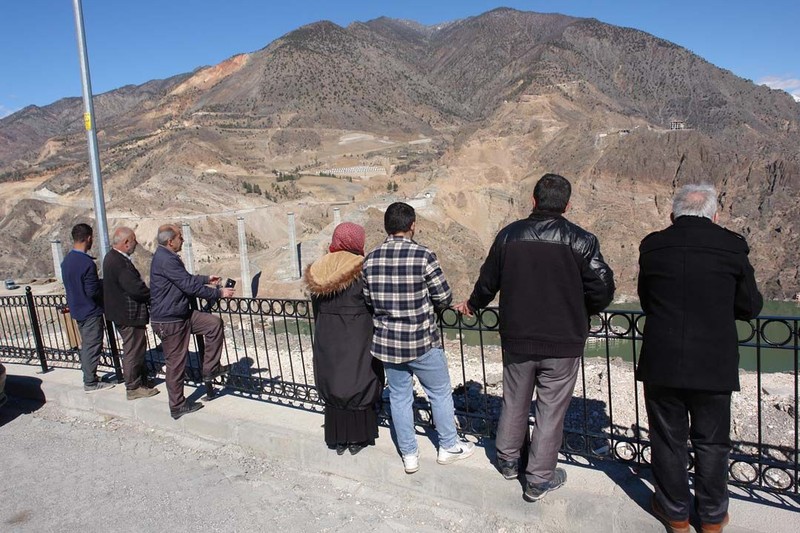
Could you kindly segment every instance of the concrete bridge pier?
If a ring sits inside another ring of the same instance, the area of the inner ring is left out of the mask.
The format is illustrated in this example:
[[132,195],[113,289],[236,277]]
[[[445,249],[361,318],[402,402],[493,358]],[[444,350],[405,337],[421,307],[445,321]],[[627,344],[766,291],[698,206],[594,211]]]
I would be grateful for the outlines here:
[[61,269],[61,264],[63,261],[63,249],[61,245],[61,240],[55,239],[50,241],[51,245],[51,251],[53,260],[55,276],[59,282],[63,283],[63,279]]
[[245,226],[244,221],[244,217],[240,216],[237,219],[239,246],[239,250],[241,273],[241,295],[246,298],[251,298],[252,294],[250,270]]
[[290,279],[297,279],[300,277],[299,270],[298,245],[296,239],[295,216],[294,212],[289,212],[288,216],[289,249],[291,257],[291,270]]
[[189,223],[182,223],[182,232],[184,240],[183,247],[183,257],[186,268],[189,273],[195,274],[193,248],[191,230]]

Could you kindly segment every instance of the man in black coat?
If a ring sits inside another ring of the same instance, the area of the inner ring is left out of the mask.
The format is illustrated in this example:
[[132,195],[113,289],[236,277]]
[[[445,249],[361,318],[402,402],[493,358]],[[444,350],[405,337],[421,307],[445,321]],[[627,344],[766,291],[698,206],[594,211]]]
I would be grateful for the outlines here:
[[122,338],[123,344],[123,368],[127,399],[134,400],[159,394],[159,390],[147,386],[145,359],[146,347],[146,326],[149,320],[148,305],[150,297],[150,291],[130,258],[138,244],[134,231],[126,227],[120,227],[115,232],[112,239],[112,249],[105,257],[103,262],[104,282],[103,286],[106,318],[114,323]]
[[646,317],[637,378],[644,383],[645,400],[649,420],[655,493],[652,503],[654,513],[672,531],[689,532],[690,499],[687,468],[687,439],[691,439],[695,455],[695,502],[703,533],[721,531],[728,522],[727,472],[730,449],[730,408],[731,392],[739,389],[737,320],[750,320],[759,314],[763,302],[755,282],[753,269],[748,259],[749,247],[742,236],[718,226],[716,189],[709,185],[686,185],[677,192],[673,202],[672,226],[647,236],[640,245],[638,293]]
[[564,417],[570,402],[589,329],[589,316],[602,310],[612,301],[614,290],[613,272],[603,259],[597,237],[563,217],[569,205],[571,186],[568,180],[557,174],[545,174],[537,183],[533,192],[533,210],[529,217],[512,223],[499,232],[481,269],[480,275],[468,300],[456,306],[457,310],[468,315],[488,305],[499,291],[500,320],[499,327],[503,352],[503,406],[497,432],[497,467],[507,480],[517,479],[521,451],[528,429],[529,413],[533,391],[537,391],[536,422],[528,457],[523,498],[527,501],[537,501],[566,482],[566,471],[556,467],[563,436]]

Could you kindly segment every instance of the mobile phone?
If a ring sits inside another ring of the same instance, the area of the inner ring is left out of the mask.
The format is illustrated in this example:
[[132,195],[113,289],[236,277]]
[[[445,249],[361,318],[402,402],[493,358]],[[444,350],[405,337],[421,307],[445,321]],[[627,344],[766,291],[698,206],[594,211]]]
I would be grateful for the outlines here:
[[234,288],[236,284],[236,281],[233,279],[228,278],[225,283],[225,288]]

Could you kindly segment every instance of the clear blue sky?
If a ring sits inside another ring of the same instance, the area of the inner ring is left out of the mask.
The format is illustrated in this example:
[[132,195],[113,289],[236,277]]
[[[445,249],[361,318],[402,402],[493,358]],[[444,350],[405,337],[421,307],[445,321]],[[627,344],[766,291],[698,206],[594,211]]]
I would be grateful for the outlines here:
[[[501,5],[524,10],[596,18],[607,23],[636,28],[684,46],[713,63],[740,76],[800,95],[800,60],[795,37],[800,21],[800,0],[545,0],[533,1],[409,0],[387,1],[363,0],[83,0],[83,6],[93,88],[95,95],[126,85],[170,76],[217,63],[237,53],[255,51],[303,24],[325,19],[344,26],[353,21],[365,21],[383,15],[431,24],[477,15]],[[0,118],[30,104],[45,105],[66,96],[79,96],[81,92],[72,0],[3,0],[0,4]]]

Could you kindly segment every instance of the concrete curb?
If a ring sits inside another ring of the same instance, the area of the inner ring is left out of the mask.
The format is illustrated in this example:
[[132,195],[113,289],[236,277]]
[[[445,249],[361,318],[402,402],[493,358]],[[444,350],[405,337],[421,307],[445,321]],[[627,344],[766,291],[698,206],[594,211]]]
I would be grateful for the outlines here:
[[[203,409],[174,421],[170,416],[163,384],[159,395],[135,401],[125,400],[124,385],[87,394],[82,390],[79,370],[57,369],[41,375],[31,366],[7,364],[9,374],[9,392],[19,397],[40,397],[71,410],[140,422],[144,426],[182,436],[199,438],[223,445],[237,445],[249,450],[255,455],[288,461],[300,468],[318,471],[368,483],[382,483],[444,503],[449,500],[519,520],[530,521],[533,528],[553,531],[664,532],[664,527],[646,511],[651,491],[649,484],[620,464],[609,462],[587,467],[571,464],[562,465],[568,472],[568,484],[534,504],[523,502],[520,482],[503,480],[491,463],[493,442],[480,443],[474,456],[455,465],[443,466],[435,463],[435,448],[426,436],[418,435],[421,455],[420,471],[413,475],[405,475],[388,429],[381,428],[378,443],[355,456],[338,456],[324,445],[321,414],[225,394],[206,404]],[[730,532],[761,531],[795,531],[800,529],[800,513],[734,500],[731,512],[737,523],[725,529]],[[768,515],[770,519],[759,517],[740,524],[738,518],[746,505],[748,514]],[[187,397],[198,397],[201,392],[187,386]]]

